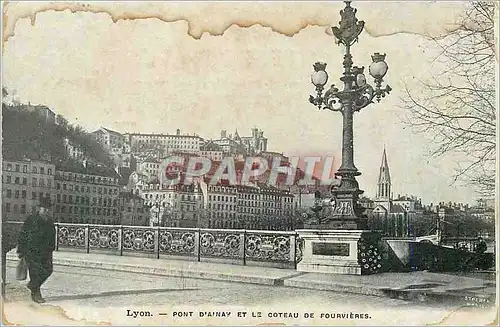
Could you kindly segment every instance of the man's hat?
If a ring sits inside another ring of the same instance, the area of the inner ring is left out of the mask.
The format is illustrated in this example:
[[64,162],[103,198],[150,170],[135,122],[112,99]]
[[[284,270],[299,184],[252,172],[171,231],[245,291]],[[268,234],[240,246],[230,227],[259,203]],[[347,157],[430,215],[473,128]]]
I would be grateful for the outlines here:
[[52,203],[50,197],[42,197],[40,200],[40,207],[46,208],[50,208],[52,207]]

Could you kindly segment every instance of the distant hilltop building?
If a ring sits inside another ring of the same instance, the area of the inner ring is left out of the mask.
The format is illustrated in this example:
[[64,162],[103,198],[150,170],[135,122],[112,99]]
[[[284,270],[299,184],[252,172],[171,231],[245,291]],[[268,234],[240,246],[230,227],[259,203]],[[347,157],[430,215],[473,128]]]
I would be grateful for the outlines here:
[[211,140],[210,140],[200,147],[200,156],[206,158],[207,158],[213,161],[222,161],[224,152],[222,147]]
[[119,167],[131,168],[133,160],[131,153],[131,148],[126,136],[125,135],[107,128],[102,127],[99,129],[91,133],[94,138],[106,149],[113,159],[114,164]]
[[154,134],[134,133],[126,134],[129,143],[133,153],[143,152],[144,150],[153,149],[160,151],[162,155],[168,155],[174,151],[179,151],[194,154],[198,154],[202,145],[204,144],[204,139],[195,134],[191,135],[187,134],[181,134],[180,129],[177,129],[175,134]]
[[99,129],[91,133],[97,141],[103,145],[108,151],[112,151],[113,148],[122,148],[126,142],[126,137],[120,133],[107,128],[102,127]]
[[21,107],[20,108],[31,112],[35,112],[45,119],[46,122],[54,124],[56,123],[56,116],[55,112],[51,110],[51,109],[44,105],[33,105],[30,103],[26,104],[17,104],[17,107]]
[[256,154],[260,152],[267,151],[267,147],[268,139],[264,136],[264,132],[256,128],[252,128],[251,132],[251,136],[245,136],[241,137],[236,129],[234,136],[230,134],[228,135],[226,130],[221,131],[220,139],[212,141],[216,144],[218,144],[226,155],[235,155],[240,154],[248,156]]

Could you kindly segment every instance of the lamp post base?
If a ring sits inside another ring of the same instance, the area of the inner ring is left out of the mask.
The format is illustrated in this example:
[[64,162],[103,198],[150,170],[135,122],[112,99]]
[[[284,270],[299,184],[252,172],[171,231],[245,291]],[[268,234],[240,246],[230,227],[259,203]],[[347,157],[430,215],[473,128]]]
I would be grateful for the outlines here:
[[303,257],[297,266],[297,270],[303,272],[313,272],[339,274],[362,275],[378,273],[382,271],[382,256],[378,248],[378,243],[380,239],[380,234],[366,230],[315,230],[306,229],[302,230],[298,230],[299,236],[303,241]]

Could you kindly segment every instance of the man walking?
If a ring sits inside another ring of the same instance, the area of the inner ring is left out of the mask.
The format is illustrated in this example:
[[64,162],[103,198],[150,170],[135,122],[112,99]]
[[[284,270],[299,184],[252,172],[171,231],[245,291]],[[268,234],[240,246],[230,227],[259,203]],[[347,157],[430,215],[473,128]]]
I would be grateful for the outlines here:
[[41,303],[46,302],[42,297],[40,289],[41,285],[46,281],[53,271],[53,267],[52,256],[55,249],[55,227],[52,219],[51,210],[52,204],[50,198],[40,198],[40,203],[35,212],[27,218],[19,235],[17,251],[19,258],[25,258],[28,265],[30,280],[27,286],[31,291],[31,297],[34,302]]

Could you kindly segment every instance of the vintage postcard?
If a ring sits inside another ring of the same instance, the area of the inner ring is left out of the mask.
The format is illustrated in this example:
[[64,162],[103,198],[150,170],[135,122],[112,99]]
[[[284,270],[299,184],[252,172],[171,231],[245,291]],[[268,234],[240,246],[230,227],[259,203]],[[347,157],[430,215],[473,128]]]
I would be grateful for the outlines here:
[[175,326],[236,325],[332,326],[353,325],[498,325],[498,174],[498,1],[347,1],[311,2],[35,1],[2,1],[2,324],[9,325],[163,325]]

